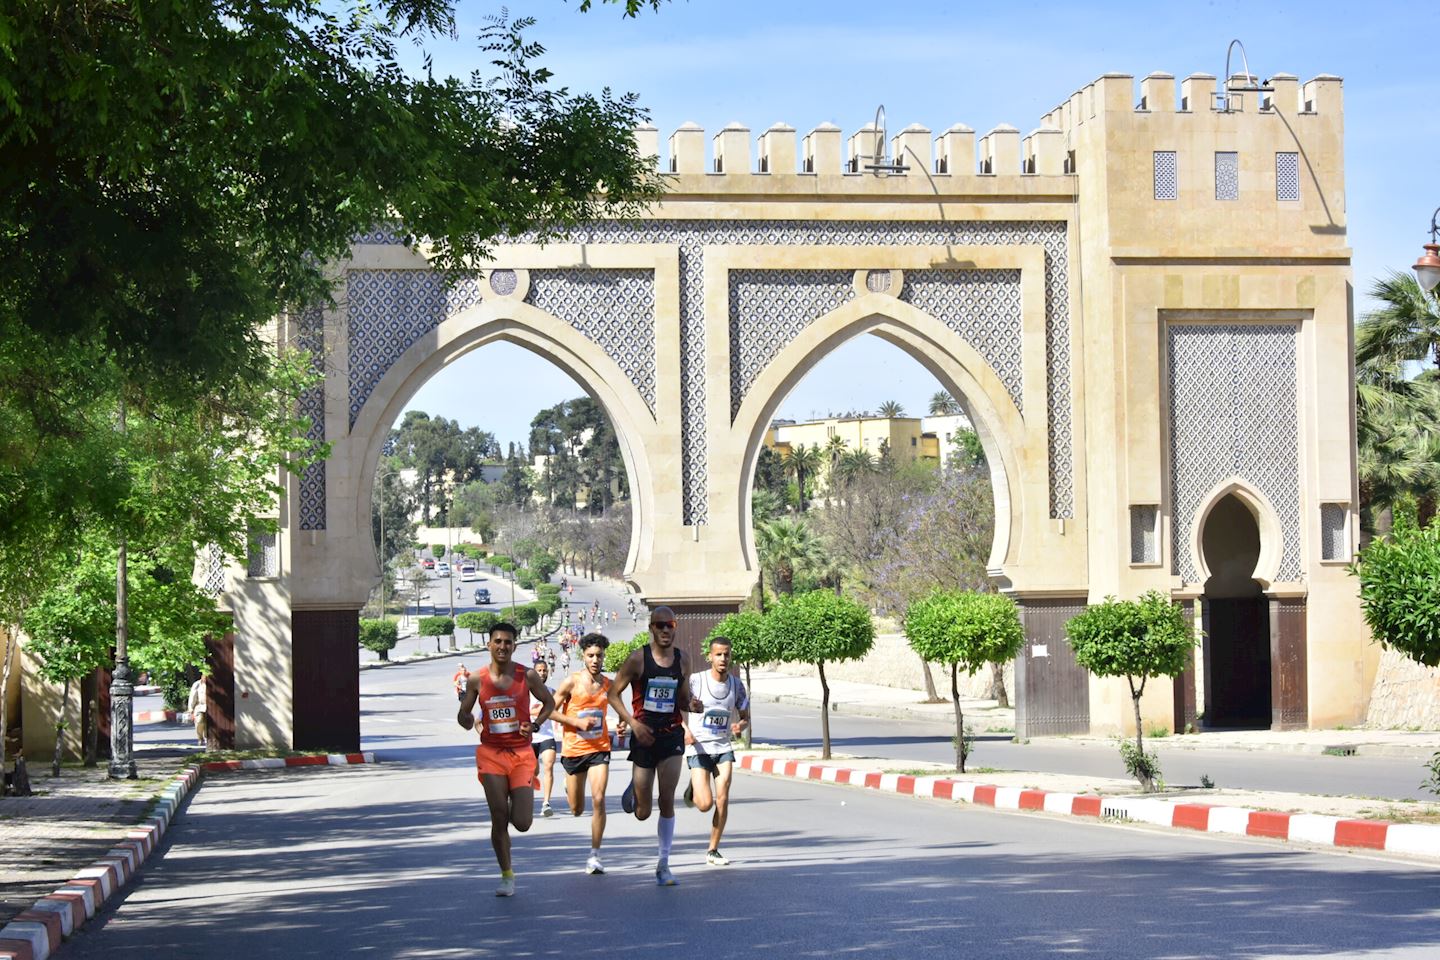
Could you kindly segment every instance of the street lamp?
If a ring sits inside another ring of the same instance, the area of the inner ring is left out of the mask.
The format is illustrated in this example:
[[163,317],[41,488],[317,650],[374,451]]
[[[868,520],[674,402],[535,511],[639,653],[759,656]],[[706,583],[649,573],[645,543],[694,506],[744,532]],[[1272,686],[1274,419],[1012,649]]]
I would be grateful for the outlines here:
[[1432,242],[1423,245],[1425,252],[1412,267],[1420,285],[1426,293],[1432,292],[1440,283],[1440,240],[1436,240],[1440,233],[1440,207],[1432,215],[1430,229]]

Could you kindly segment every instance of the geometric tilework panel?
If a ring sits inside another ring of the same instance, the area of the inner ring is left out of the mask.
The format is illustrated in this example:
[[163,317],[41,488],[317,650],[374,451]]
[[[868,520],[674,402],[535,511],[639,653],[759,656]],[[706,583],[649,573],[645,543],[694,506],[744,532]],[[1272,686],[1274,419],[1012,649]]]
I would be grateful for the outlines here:
[[[1046,323],[1050,508],[1052,517],[1073,517],[1073,464],[1070,390],[1071,362],[1068,286],[1067,224],[1062,221],[1016,221],[900,222],[723,220],[719,221],[640,220],[636,221],[597,221],[570,229],[564,242],[584,244],[673,244],[678,247],[680,267],[681,469],[683,521],[688,525],[708,522],[708,453],[706,443],[704,272],[703,251],[706,245],[921,246],[968,245],[1034,245],[1045,250]],[[380,333],[406,346],[436,321],[440,308],[432,304],[427,315],[409,316],[397,300],[377,290],[370,297],[391,304],[396,315]],[[354,326],[352,320],[352,405],[356,399]],[[373,358],[367,369],[380,369],[383,359]],[[526,242],[534,238],[516,237],[512,242]]]
[[349,425],[353,427],[365,402],[395,361],[416,341],[434,329],[445,319],[475,304],[480,299],[478,279],[471,276],[460,277],[448,287],[440,273],[426,270],[350,270],[348,274],[345,300],[347,312],[349,367]]
[[777,355],[815,320],[854,298],[853,270],[768,270],[744,269],[729,271],[729,331],[731,348],[730,392],[732,421],[755,379]]
[[1200,580],[1189,553],[1189,532],[1203,497],[1226,478],[1236,475],[1264,494],[1276,509],[1283,536],[1277,581],[1296,581],[1301,574],[1296,327],[1290,324],[1176,324],[1167,327],[1172,500],[1174,505],[1174,535],[1171,539],[1174,570],[1188,584]]
[[1158,509],[1155,505],[1130,506],[1130,536],[1131,550],[1130,563],[1135,564],[1159,563],[1157,529]]
[[1023,379],[1021,293],[1019,270],[931,270],[906,272],[900,299],[935,317],[961,336],[988,364],[1004,385],[1018,411],[1024,412],[1022,395]]
[[203,567],[202,575],[203,579],[202,593],[211,597],[219,597],[224,590],[225,584],[225,561],[224,552],[218,544],[211,543],[207,547],[202,559]]
[[1175,151],[1153,151],[1153,160],[1154,200],[1177,200],[1178,188],[1177,155]]
[[653,414],[655,402],[655,288],[653,271],[633,269],[581,269],[531,270],[527,302],[561,320],[598,345],[614,360],[644,399]]
[[357,235],[352,239],[352,243],[357,244],[382,245],[400,245],[404,243],[403,234],[397,225],[391,224],[379,224],[366,233]]
[[[326,465],[323,459],[304,468],[299,481],[300,530],[326,530]],[[323,376],[326,368],[324,342],[323,313],[318,306],[301,312],[297,326],[296,347],[309,353],[312,372]],[[324,381],[302,393],[299,402],[299,413],[310,421],[305,437],[317,444],[325,442]]]

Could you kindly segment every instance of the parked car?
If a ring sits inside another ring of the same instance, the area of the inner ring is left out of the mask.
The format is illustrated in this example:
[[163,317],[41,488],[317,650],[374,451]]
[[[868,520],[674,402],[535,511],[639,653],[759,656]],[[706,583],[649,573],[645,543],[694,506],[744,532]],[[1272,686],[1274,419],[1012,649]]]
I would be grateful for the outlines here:
[[446,576],[450,575],[451,571],[449,563],[445,561],[439,561],[436,566],[436,573],[440,576]]
[[483,588],[479,588],[474,591],[474,603],[478,605],[488,604],[492,603],[489,589]]
[[425,570],[434,569],[436,565],[434,560],[430,558],[421,558],[421,565]]

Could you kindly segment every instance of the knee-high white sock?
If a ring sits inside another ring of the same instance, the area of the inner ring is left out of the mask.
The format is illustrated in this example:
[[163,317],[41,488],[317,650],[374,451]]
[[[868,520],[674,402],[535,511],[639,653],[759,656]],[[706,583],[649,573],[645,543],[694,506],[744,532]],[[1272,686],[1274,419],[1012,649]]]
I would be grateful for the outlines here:
[[672,848],[675,829],[675,817],[659,816],[657,829],[658,837],[659,859],[667,862]]

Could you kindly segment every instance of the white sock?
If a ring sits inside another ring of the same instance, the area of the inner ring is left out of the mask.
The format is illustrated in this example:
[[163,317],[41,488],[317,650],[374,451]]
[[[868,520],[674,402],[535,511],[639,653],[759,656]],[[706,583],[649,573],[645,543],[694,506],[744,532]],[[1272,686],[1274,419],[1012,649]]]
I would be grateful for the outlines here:
[[598,859],[598,856],[600,851],[600,847],[592,847],[592,851],[591,856]]
[[675,818],[660,816],[658,820],[658,829],[659,859],[663,862],[667,862],[673,843],[675,827]]

